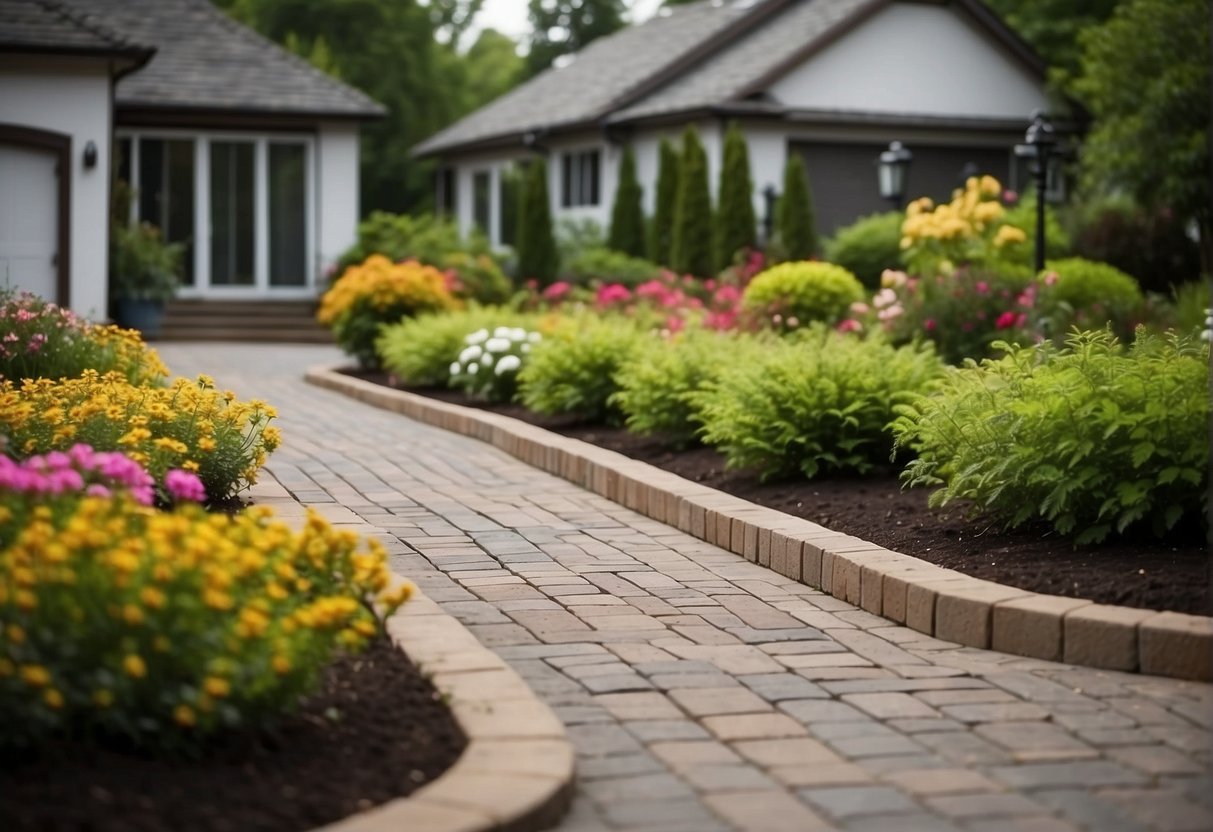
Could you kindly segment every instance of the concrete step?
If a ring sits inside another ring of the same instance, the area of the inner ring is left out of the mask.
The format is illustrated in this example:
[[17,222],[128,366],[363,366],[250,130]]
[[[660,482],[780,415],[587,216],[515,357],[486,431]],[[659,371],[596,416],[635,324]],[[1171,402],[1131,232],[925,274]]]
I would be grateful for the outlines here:
[[235,341],[239,340],[290,343],[332,343],[331,334],[315,321],[316,300],[220,300],[178,299],[168,303],[161,334],[157,341]]

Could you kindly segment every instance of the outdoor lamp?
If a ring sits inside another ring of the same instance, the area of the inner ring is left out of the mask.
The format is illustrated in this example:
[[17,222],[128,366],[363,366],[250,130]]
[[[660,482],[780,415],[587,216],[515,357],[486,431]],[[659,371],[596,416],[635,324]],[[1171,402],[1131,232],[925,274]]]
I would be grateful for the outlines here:
[[765,211],[762,223],[764,238],[764,242],[769,245],[773,235],[775,206],[777,195],[776,189],[773,184],[769,183],[764,186],[762,192],[765,202]]
[[880,196],[892,202],[896,208],[900,209],[905,190],[906,179],[913,154],[898,141],[894,141],[878,156],[878,176]]
[[1035,264],[1036,272],[1040,273],[1045,268],[1046,234],[1046,194],[1049,158],[1057,144],[1053,126],[1041,110],[1034,110],[1030,116],[1032,120],[1025,134],[1025,143],[1016,145],[1015,152],[1018,159],[1030,160],[1036,192],[1036,209]]

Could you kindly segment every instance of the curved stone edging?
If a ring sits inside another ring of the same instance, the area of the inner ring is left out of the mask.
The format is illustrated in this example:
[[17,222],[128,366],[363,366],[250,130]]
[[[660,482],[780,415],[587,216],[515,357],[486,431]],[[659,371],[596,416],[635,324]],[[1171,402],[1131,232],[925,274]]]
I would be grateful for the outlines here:
[[943,640],[1025,656],[1111,670],[1131,671],[1204,681],[1213,680],[1213,618],[1100,604],[1085,600],[1039,594],[968,576],[695,483],[644,462],[501,415],[446,403],[338,373],[336,364],[311,368],[305,376],[308,382],[437,427],[480,439],[535,467],[564,478],[627,507],[876,614]]

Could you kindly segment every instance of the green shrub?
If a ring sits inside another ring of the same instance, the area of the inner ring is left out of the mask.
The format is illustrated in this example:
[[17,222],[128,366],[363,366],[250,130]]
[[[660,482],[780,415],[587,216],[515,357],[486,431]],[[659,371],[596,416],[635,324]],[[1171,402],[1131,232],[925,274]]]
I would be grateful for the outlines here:
[[1033,348],[1008,347],[1008,356],[948,372],[935,391],[901,408],[893,427],[898,445],[918,453],[901,475],[909,486],[941,486],[930,498],[933,507],[964,499],[1013,528],[1034,519],[1046,521],[1062,534],[1077,532],[1076,544],[1096,542],[1140,522],[1149,522],[1158,535],[1171,528],[1185,513],[1200,514],[1207,487],[1208,421],[1208,348],[1194,338],[1139,336],[1127,353],[1109,332],[1075,333],[1061,350],[1049,342]]
[[643,359],[627,363],[615,374],[619,389],[611,401],[624,413],[626,427],[632,432],[643,435],[657,434],[677,445],[691,445],[700,426],[689,395],[702,389],[705,383],[718,377],[725,367],[740,360],[747,360],[758,350],[765,348],[765,339],[701,329],[691,329],[646,352]]
[[561,264],[578,259],[585,251],[609,248],[602,226],[597,221],[589,218],[575,219],[566,217],[557,221],[555,227],[555,237]]
[[337,262],[332,278],[336,279],[349,267],[361,263],[373,254],[380,254],[393,261],[413,259],[432,266],[440,266],[451,253],[463,252],[474,257],[490,254],[488,240],[477,232],[465,240],[461,236],[454,220],[427,214],[413,216],[376,211],[358,225],[358,241],[343,253]]
[[509,402],[514,398],[517,388],[517,377],[521,367],[525,365],[533,346],[542,340],[540,333],[519,327],[498,326],[492,329],[486,328],[475,330],[464,338],[458,355],[449,368],[451,386],[461,389],[473,396],[496,402]]
[[777,265],[757,275],[746,288],[743,298],[743,307],[749,314],[770,319],[777,328],[793,329],[815,321],[833,324],[845,317],[851,304],[863,299],[863,287],[853,274],[842,267],[823,262],[795,261]]
[[1109,265],[1078,258],[1047,261],[1036,301],[1036,311],[1042,329],[1050,336],[1062,336],[1075,326],[1081,329],[1100,329],[1111,323],[1114,332],[1121,337],[1130,335],[1144,298],[1138,284],[1132,277]]
[[527,167],[520,197],[516,250],[518,259],[517,278],[522,282],[533,280],[544,287],[553,281],[558,271],[560,256],[557,250],[553,229],[549,196],[547,166],[543,158],[535,158]]
[[753,202],[754,194],[746,138],[736,121],[730,123],[725,134],[718,190],[719,203],[715,226],[715,252],[716,272],[729,267],[739,253],[756,248],[756,220]]
[[674,214],[669,261],[670,268],[680,274],[689,274],[699,277],[707,277],[713,274],[713,209],[710,195],[706,154],[694,126],[688,126],[684,134],[679,173],[679,184]]
[[[1023,230],[1027,236],[1026,245],[1008,247],[1000,253],[1003,259],[1014,259],[1021,264],[1034,267],[1037,211],[1034,189],[1004,213],[1001,224],[1007,224]],[[1071,253],[1070,233],[1060,221],[1057,209],[1046,202],[1046,259],[1064,258]]]
[[881,275],[885,269],[898,269],[900,264],[900,245],[903,216],[901,212],[887,212],[863,217],[852,224],[839,229],[825,245],[824,252],[825,259],[853,272],[868,289],[879,288]]
[[780,252],[788,260],[801,260],[809,258],[817,251],[818,243],[813,209],[807,172],[803,159],[797,152],[788,156],[784,174],[784,192],[777,209],[776,226]]
[[529,361],[519,374],[520,399],[529,410],[544,414],[575,414],[589,420],[617,422],[620,414],[610,398],[619,389],[614,377],[620,368],[633,360],[641,349],[650,347],[651,336],[641,332],[631,323],[623,320],[587,318],[570,322],[535,347]]
[[818,326],[754,354],[749,360],[729,364],[719,377],[690,397],[704,424],[701,439],[723,452],[730,468],[754,468],[763,479],[798,473],[812,479],[820,473],[843,471],[867,472],[888,459],[893,440],[887,429],[895,404],[924,389],[927,383],[939,373],[940,365],[929,345],[895,348],[882,340],[862,340]]
[[619,178],[612,213],[608,244],[614,250],[633,257],[642,258],[646,254],[645,221],[642,205],[643,190],[637,179],[634,152],[629,144],[624,150],[620,163]]
[[633,257],[608,248],[591,248],[585,250],[576,258],[569,262],[562,276],[565,280],[578,285],[587,285],[594,281],[609,283],[621,283],[630,287],[657,278],[661,271],[660,267],[649,261]]
[[376,343],[376,349],[385,370],[405,385],[419,387],[446,387],[450,379],[450,366],[462,350],[464,337],[480,329],[493,329],[498,326],[533,326],[534,316],[500,308],[472,307],[464,310],[423,314],[384,327]]
[[147,222],[135,225],[119,223],[111,227],[109,253],[109,296],[116,300],[134,300],[165,301],[174,297],[180,287],[185,247],[184,243],[167,243],[159,229]]
[[1209,309],[1212,305],[1209,281],[1192,281],[1173,288],[1172,296],[1174,309],[1174,326],[1181,334],[1205,329]]
[[487,255],[476,255],[460,252],[445,255],[439,266],[454,278],[451,288],[453,293],[457,298],[474,301],[483,304],[497,304],[507,302],[513,293],[513,287],[509,279],[495,260]]
[[648,257],[652,262],[669,266],[672,246],[674,219],[679,186],[680,158],[678,150],[667,139],[662,138],[659,148],[659,163],[655,197],[655,210],[650,233]]

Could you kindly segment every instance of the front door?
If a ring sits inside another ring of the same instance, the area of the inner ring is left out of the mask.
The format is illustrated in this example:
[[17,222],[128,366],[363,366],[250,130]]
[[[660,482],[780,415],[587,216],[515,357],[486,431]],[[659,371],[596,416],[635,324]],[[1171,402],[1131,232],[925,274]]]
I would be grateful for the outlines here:
[[57,157],[53,152],[0,143],[0,270],[0,285],[32,292],[50,301],[59,301],[57,288],[58,278],[57,253],[58,211]]

